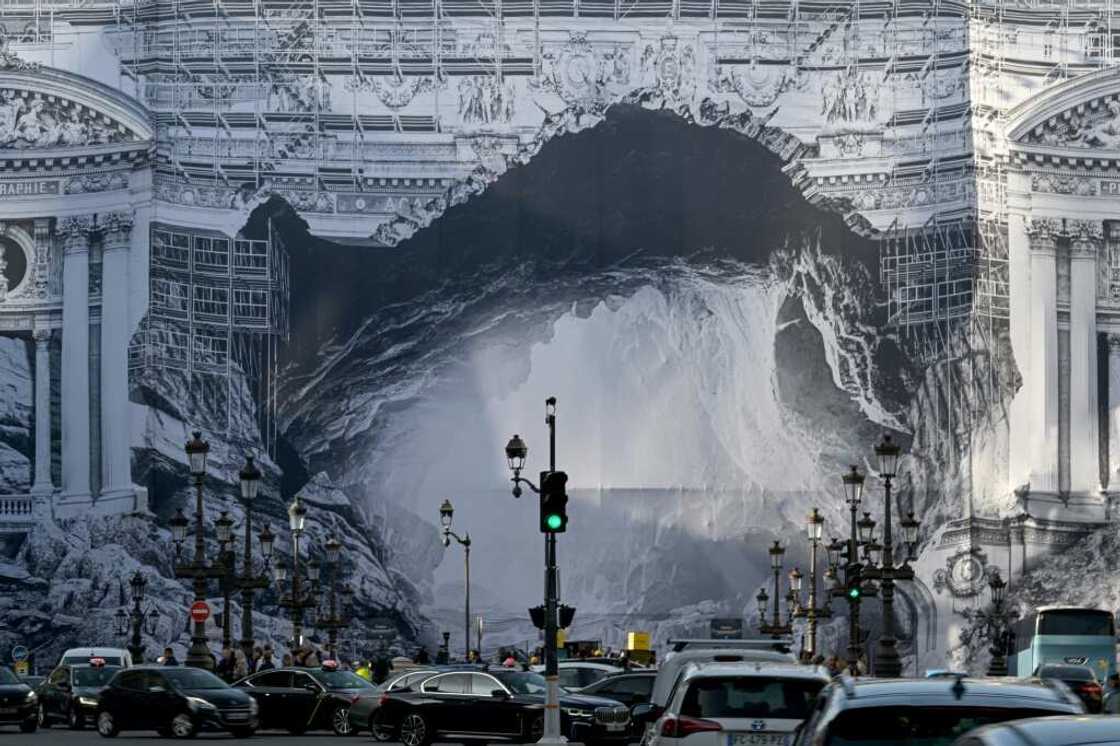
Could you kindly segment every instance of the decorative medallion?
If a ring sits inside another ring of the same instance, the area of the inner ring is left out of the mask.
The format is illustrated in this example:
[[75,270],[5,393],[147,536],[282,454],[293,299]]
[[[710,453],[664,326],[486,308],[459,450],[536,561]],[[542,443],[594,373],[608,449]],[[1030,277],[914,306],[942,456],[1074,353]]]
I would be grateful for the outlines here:
[[933,582],[934,590],[940,595],[946,588],[954,598],[971,598],[981,593],[988,581],[991,574],[997,572],[996,568],[988,566],[986,553],[976,548],[960,550],[946,560],[946,569],[939,569],[934,573]]
[[617,45],[606,47],[592,46],[585,32],[570,32],[568,42],[559,50],[549,49],[542,54],[542,72],[538,86],[543,89],[555,94],[569,104],[587,104],[602,99],[610,85],[627,85],[630,80],[630,53],[628,47]]
[[28,259],[19,245],[7,238],[0,238],[0,303],[7,299],[9,292],[20,286],[26,276],[28,265]]

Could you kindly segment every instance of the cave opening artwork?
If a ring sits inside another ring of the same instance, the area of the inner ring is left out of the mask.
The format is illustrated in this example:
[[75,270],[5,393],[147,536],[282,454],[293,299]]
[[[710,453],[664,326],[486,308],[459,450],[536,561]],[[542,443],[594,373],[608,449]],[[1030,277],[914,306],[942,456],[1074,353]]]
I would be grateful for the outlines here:
[[[637,630],[655,641],[708,635],[713,620],[738,620],[755,635],[758,588],[772,584],[769,546],[784,545],[783,572],[810,569],[805,517],[819,509],[826,543],[851,531],[841,476],[854,464],[868,475],[861,509],[881,523],[885,500],[872,449],[886,433],[903,448],[892,496],[896,546],[909,513],[920,521],[909,580],[899,582],[893,617],[905,673],[938,667],[984,669],[988,644],[977,624],[995,574],[1009,582],[1009,604],[1100,605],[1096,583],[1115,576],[1112,499],[1120,485],[1120,72],[1115,63],[1112,5],[930,4],[543,0],[539,3],[363,0],[348,5],[192,0],[97,0],[0,8],[0,568],[10,598],[1,608],[0,653],[24,644],[45,667],[71,645],[125,645],[114,624],[133,607],[130,577],[147,580],[145,650],[187,650],[192,587],[175,566],[193,557],[195,500],[205,505],[204,556],[217,558],[222,524],[240,558],[247,512],[238,478],[249,454],[262,474],[252,509],[253,571],[267,578],[246,615],[243,596],[208,583],[210,642],[245,633],[282,649],[294,630],[256,536],[267,525],[280,557],[292,554],[288,507],[297,497],[307,510],[302,556],[327,560],[326,540],[342,542],[320,585],[346,582],[354,592],[338,651],[345,658],[436,649],[449,631],[451,650],[484,649],[538,644],[526,609],[542,601],[542,554],[535,495],[513,496],[503,446],[514,432],[528,441],[527,476],[548,468],[544,399],[557,397],[557,465],[569,474],[569,526],[560,539],[561,600],[579,610],[568,636],[618,648]],[[440,505],[454,503],[454,531],[471,537],[469,620],[461,546],[442,542]],[[847,609],[839,602],[819,633],[818,652],[844,654]],[[210,446],[199,489],[184,446],[197,430]],[[884,628],[879,603],[865,603],[863,624],[873,642]],[[304,633],[323,644],[325,609],[308,610]]]

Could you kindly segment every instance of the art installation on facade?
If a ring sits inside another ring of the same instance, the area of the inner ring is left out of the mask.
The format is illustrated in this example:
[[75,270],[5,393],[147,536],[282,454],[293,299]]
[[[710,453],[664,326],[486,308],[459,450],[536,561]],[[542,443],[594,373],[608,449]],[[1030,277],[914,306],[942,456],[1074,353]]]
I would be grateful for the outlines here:
[[[961,3],[632,0],[296,0],[99,0],[0,7],[0,568],[22,602],[0,611],[6,633],[46,645],[85,641],[118,606],[120,568],[147,574],[166,614],[150,645],[182,641],[188,589],[166,573],[169,518],[192,499],[182,444],[199,428],[212,446],[206,509],[230,511],[244,454],[255,453],[264,472],[258,520],[281,525],[286,502],[299,493],[313,509],[310,533],[345,542],[359,618],[392,619],[400,648],[434,644],[442,628],[458,630],[459,572],[437,542],[437,506],[449,496],[474,537],[474,595],[493,643],[523,642],[535,634],[523,610],[541,600],[534,506],[510,497],[501,448],[510,433],[531,431],[546,395],[560,398],[559,458],[570,477],[572,523],[561,544],[562,594],[587,637],[617,642],[632,628],[666,639],[713,617],[756,617],[754,593],[768,572],[764,549],[819,506],[834,537],[847,529],[839,474],[865,459],[884,430],[906,445],[896,511],[923,518],[916,580],[899,584],[903,658],[914,668],[960,656],[960,628],[995,570],[1016,587],[1109,524],[1120,485],[1120,85],[1112,3]],[[266,593],[256,606],[261,634],[283,639],[286,623]],[[346,644],[359,655],[371,640],[358,622]],[[1096,603],[1068,589],[1052,601]],[[530,441],[530,465],[539,468],[543,443]],[[807,563],[807,549],[790,548],[791,563]]]

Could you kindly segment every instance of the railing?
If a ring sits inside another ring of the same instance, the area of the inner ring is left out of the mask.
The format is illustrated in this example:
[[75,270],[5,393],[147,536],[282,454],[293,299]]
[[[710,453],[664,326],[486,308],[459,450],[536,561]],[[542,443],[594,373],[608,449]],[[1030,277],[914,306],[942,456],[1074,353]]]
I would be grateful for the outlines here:
[[34,514],[34,498],[28,495],[0,496],[0,523],[35,523],[37,520]]

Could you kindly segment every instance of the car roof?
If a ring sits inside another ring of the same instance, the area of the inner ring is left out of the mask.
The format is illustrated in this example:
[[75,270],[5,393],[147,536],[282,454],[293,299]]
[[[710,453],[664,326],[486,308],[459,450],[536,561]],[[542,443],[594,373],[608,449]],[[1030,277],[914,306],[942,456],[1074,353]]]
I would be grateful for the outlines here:
[[126,649],[110,647],[77,647],[68,649],[61,655],[64,657],[71,655],[88,655],[92,657],[102,656],[106,654],[110,654],[124,656],[130,655]]
[[1011,698],[1024,707],[1047,707],[1064,710],[1071,714],[1080,713],[1080,706],[1071,701],[1059,690],[1051,686],[1015,679],[1002,680],[969,678],[895,679],[862,679],[857,681],[845,676],[834,684],[845,699],[845,708],[852,708],[910,704],[926,706],[959,705],[966,697],[978,705],[994,705]]
[[684,669],[682,680],[691,680],[702,678],[725,677],[729,676],[774,677],[816,680],[826,684],[830,679],[824,668],[785,663],[759,661],[753,662],[692,664]]
[[1089,744],[1106,742],[1114,743],[1120,739],[1120,718],[1085,715],[1075,715],[1030,718],[985,726],[968,735],[978,737],[988,734],[1013,733],[1028,743],[1041,745],[1048,744]]
[[1040,612],[1057,611],[1075,611],[1106,612],[1108,610],[1074,606],[1054,605],[1050,605],[1035,608],[1036,613]]
[[582,667],[597,670],[614,672],[624,670],[619,666],[605,663],[577,660],[573,661],[562,661],[558,663],[558,667],[563,668],[575,668]]

